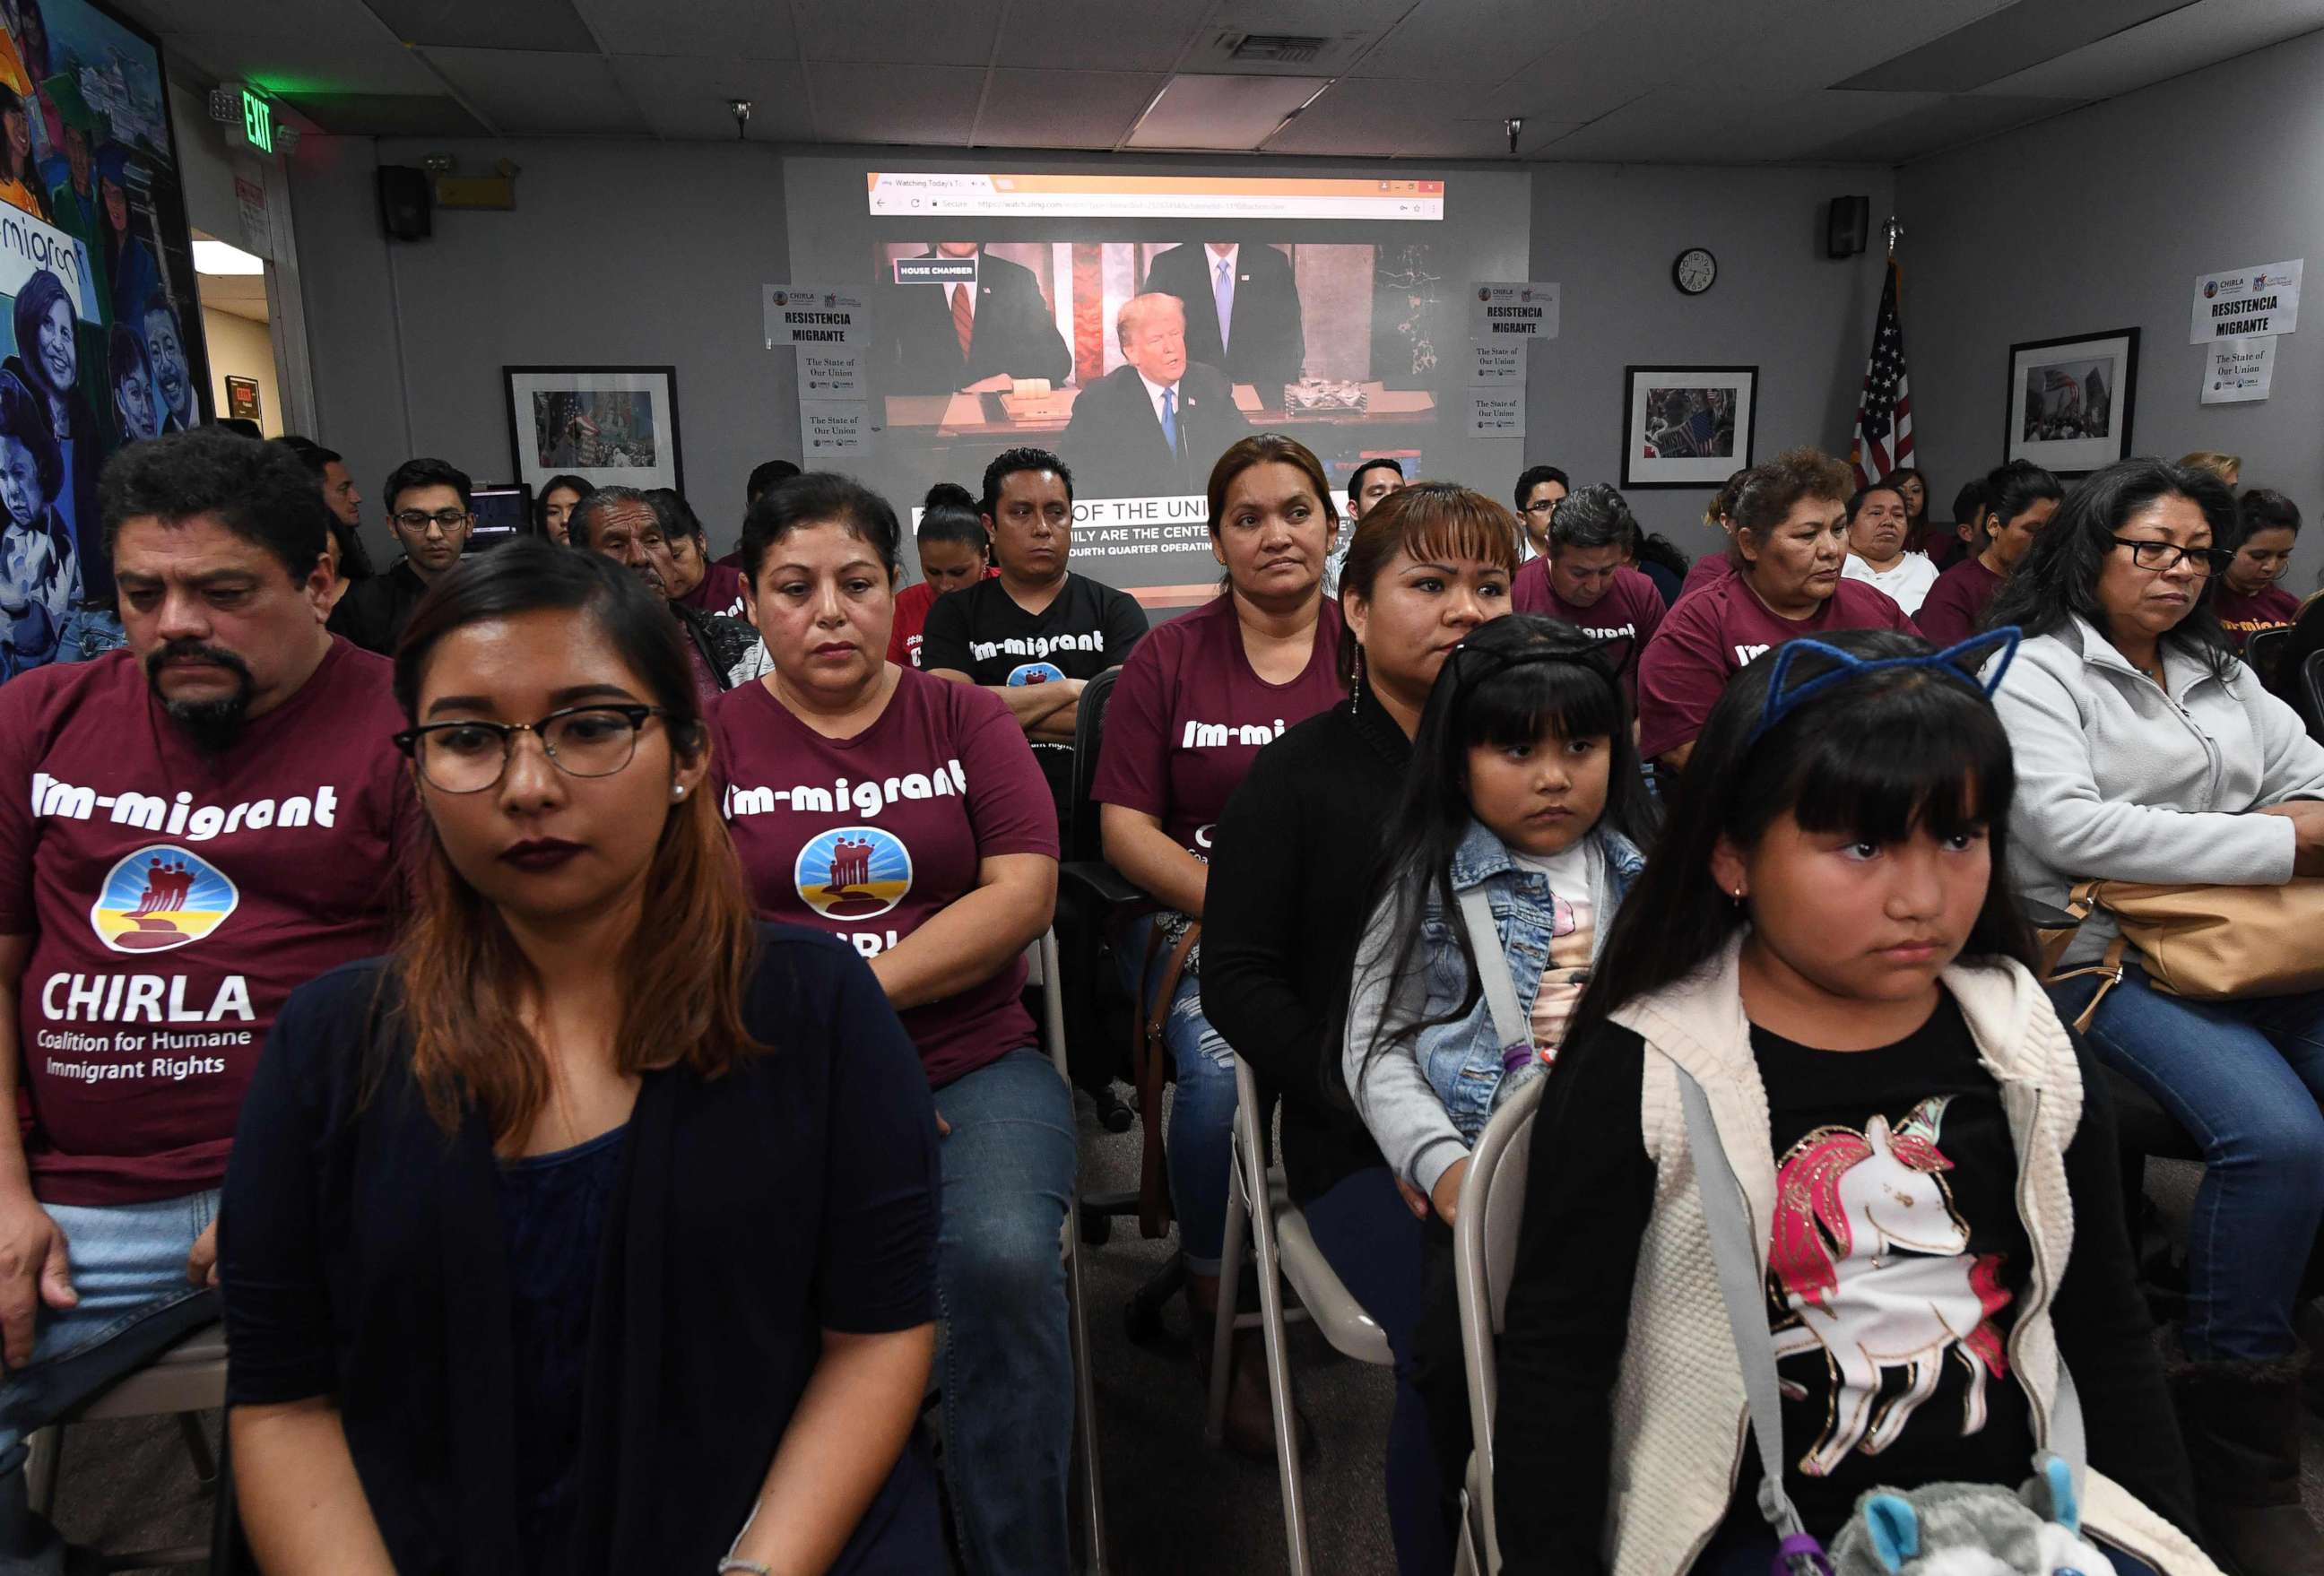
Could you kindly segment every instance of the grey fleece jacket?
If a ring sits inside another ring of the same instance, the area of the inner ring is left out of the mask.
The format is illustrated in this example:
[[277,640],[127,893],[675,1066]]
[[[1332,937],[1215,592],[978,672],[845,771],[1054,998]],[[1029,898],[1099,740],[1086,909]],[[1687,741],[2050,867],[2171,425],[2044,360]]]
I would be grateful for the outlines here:
[[[2058,632],[2025,641],[1993,700],[2014,747],[2017,787],[2010,826],[2012,870],[2025,898],[2063,908],[2074,884],[2091,878],[2166,884],[2282,884],[2293,875],[2296,832],[2289,820],[2248,812],[2296,798],[2324,798],[2324,748],[2308,736],[2293,710],[2265,691],[2251,670],[2238,660],[2223,678],[2183,650],[2165,651],[2167,690],[2139,671],[2089,624],[2078,617]],[[2071,965],[2098,958],[2117,928],[2102,910],[2085,922],[2063,961]]]

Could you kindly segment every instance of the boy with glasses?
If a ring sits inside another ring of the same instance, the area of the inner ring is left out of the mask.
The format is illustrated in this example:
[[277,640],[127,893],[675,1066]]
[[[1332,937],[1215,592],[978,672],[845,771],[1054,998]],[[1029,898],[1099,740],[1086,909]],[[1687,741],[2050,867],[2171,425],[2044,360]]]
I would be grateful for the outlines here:
[[329,629],[364,649],[391,656],[409,617],[430,582],[459,560],[473,525],[471,480],[466,474],[440,459],[416,457],[392,471],[383,490],[391,530],[406,556],[392,568],[351,588],[330,616]]

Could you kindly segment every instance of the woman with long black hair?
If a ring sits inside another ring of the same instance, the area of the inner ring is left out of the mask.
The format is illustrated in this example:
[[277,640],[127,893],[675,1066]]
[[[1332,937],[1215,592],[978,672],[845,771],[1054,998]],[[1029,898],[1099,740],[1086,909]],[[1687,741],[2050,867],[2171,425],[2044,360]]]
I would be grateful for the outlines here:
[[291,996],[246,1097],[226,1186],[221,1265],[230,1343],[230,1422],[244,1524],[262,1564],[275,1572],[849,1571],[910,1576],[944,1567],[932,1476],[911,1439],[933,1351],[937,1126],[912,1047],[864,962],[835,939],[756,922],[707,779],[710,745],[676,630],[660,601],[607,558],[519,541],[443,576],[416,611],[399,648],[395,687],[428,836],[411,909],[392,955],[337,970]]

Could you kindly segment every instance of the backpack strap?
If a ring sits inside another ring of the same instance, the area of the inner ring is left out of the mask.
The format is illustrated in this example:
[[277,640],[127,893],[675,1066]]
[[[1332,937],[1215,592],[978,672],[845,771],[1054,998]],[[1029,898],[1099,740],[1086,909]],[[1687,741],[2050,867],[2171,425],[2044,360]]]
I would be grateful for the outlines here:
[[1486,893],[1481,886],[1472,886],[1459,893],[1458,904],[1468,935],[1470,953],[1478,970],[1483,995],[1503,1054],[1504,1071],[1513,1070],[1510,1064],[1521,1049],[1527,1058],[1533,1054],[1530,1021],[1519,1006],[1514,982]]

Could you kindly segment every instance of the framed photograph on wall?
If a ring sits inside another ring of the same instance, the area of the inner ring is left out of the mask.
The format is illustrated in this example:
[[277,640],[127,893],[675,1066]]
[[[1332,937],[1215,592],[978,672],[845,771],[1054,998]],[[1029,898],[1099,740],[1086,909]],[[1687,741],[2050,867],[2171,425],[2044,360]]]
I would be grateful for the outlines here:
[[1733,470],[1752,465],[1757,366],[1627,366],[1623,416],[1625,442],[1621,484],[1625,488],[1718,487]]
[[582,476],[595,484],[683,490],[674,366],[600,367],[549,366],[503,366],[513,450],[520,479],[539,493],[548,478],[563,473]]
[[2009,459],[2025,458],[2061,476],[2080,476],[2122,458],[2130,449],[2139,328],[2127,327],[2098,334],[2016,344],[2011,347],[2006,400],[2006,423],[2005,453]]

